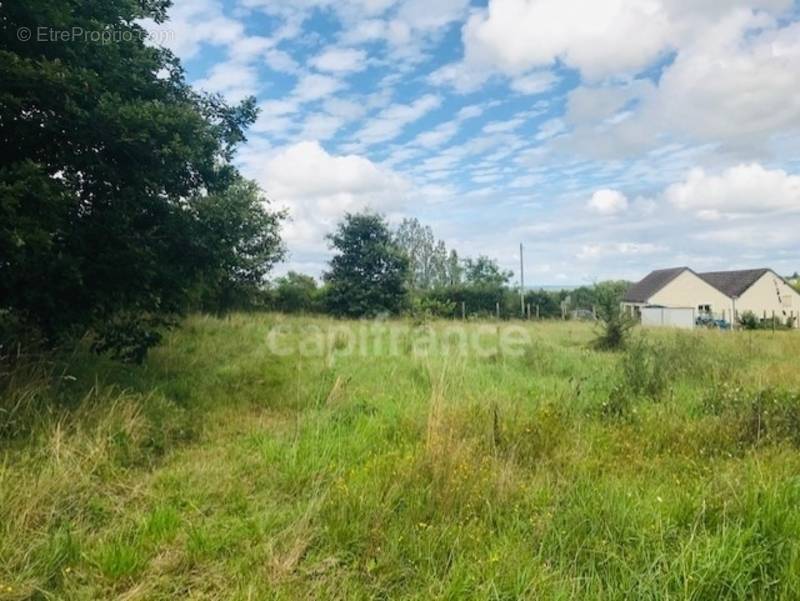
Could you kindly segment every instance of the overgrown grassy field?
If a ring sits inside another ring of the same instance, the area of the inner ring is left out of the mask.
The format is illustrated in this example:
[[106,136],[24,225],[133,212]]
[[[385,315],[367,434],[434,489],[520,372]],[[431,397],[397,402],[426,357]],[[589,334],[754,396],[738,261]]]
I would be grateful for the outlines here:
[[[446,352],[429,344],[434,333],[440,341],[453,323],[371,325],[266,314],[190,318],[138,367],[119,365],[83,352],[58,360],[25,364],[4,375],[0,419],[0,599],[736,599],[800,597],[800,337],[796,332],[637,332],[628,352],[601,353],[590,350],[591,325],[568,323],[527,323],[513,353],[499,343],[509,324],[467,324],[467,335],[480,334],[487,351]],[[357,332],[355,349],[343,328]]]

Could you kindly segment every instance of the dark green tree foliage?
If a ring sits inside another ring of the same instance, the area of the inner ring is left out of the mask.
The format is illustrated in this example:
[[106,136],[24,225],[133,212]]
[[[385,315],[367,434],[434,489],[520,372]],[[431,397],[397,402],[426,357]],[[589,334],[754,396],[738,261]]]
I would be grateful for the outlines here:
[[[278,255],[276,215],[269,215],[254,199],[257,192],[240,178],[229,161],[246,128],[257,116],[253,98],[231,108],[218,98],[197,94],[185,83],[179,62],[166,50],[147,45],[138,18],[164,21],[168,4],[165,0],[33,0],[3,3],[0,22],[0,216],[0,312],[37,327],[51,341],[66,332],[117,321],[127,314],[138,318],[182,311],[200,279],[230,292],[234,284],[255,282]],[[112,32],[114,41],[38,39],[40,27],[64,31]],[[20,42],[17,31],[27,27],[33,39]]]
[[476,259],[467,258],[464,262],[464,278],[467,285],[475,287],[493,288],[504,287],[513,276],[513,272],[501,269],[495,261],[486,256],[481,255]]
[[[532,315],[536,317],[536,308],[538,307],[540,318],[557,318],[561,317],[561,303],[567,295],[567,291],[538,290],[533,291],[529,291],[525,293],[525,303],[531,306]],[[511,300],[516,311],[517,310],[519,299],[516,293]]]
[[218,312],[241,309],[258,305],[266,277],[276,262],[284,256],[284,249],[280,236],[280,225],[285,213],[264,211],[267,201],[254,182],[238,177],[231,185],[216,194],[198,196],[192,204],[196,220],[196,239],[201,260],[209,266],[200,285],[200,291],[202,300],[200,308]]
[[616,281],[611,280],[607,281],[599,282],[592,286],[582,286],[568,292],[571,308],[582,309],[591,309],[593,306],[599,309],[601,305],[607,304],[610,300],[614,300],[618,305],[631,283],[624,281]]
[[[425,294],[424,298],[443,307],[451,307],[448,315],[440,314],[441,316],[460,317],[463,302],[468,315],[488,317],[495,315],[497,302],[503,307],[508,307],[506,299],[510,293],[506,287],[472,286],[462,284],[454,287],[432,289]],[[503,308],[503,315],[510,315],[508,308]],[[514,315],[518,315],[519,310],[517,305],[515,311]]]
[[334,233],[328,237],[335,254],[330,263],[330,271],[324,275],[327,284],[326,303],[330,312],[336,315],[353,317],[370,316],[386,313],[398,313],[408,306],[407,286],[409,265],[408,258],[397,245],[383,216],[362,212],[361,214],[347,214]]
[[[509,314],[505,308],[509,294],[508,283],[514,272],[502,270],[495,261],[485,256],[480,256],[476,259],[466,259],[457,274],[457,283],[453,285],[438,287],[426,292],[423,299],[430,303],[435,303],[437,307],[445,307],[453,317],[461,316],[462,302],[470,315],[494,315],[499,302],[505,315]],[[437,313],[442,314],[441,310]]]
[[320,303],[321,293],[314,278],[310,276],[291,271],[286,275],[275,280],[274,297],[274,308],[284,312],[318,312],[321,308]]

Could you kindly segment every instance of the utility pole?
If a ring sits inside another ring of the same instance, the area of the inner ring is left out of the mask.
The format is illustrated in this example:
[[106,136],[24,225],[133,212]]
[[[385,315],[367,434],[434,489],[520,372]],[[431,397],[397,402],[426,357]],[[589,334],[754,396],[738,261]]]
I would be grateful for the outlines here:
[[525,314],[524,287],[524,272],[523,249],[523,245],[524,244],[520,243],[520,292],[521,312],[521,316],[524,320]]

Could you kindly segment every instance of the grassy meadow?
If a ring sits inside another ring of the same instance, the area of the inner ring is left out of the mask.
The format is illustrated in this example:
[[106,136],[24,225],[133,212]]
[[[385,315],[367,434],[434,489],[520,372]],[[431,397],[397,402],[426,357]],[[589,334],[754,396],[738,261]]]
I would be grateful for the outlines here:
[[[0,599],[797,599],[800,593],[800,338],[796,332],[636,332],[627,352],[603,353],[590,350],[592,325],[571,322],[495,323],[407,322],[372,324],[270,314],[192,317],[166,337],[141,366],[122,365],[81,350],[63,358],[21,362],[3,375],[0,409]],[[440,344],[467,340],[465,352]],[[503,340],[513,326],[513,349]],[[473,334],[483,347],[471,348]]]

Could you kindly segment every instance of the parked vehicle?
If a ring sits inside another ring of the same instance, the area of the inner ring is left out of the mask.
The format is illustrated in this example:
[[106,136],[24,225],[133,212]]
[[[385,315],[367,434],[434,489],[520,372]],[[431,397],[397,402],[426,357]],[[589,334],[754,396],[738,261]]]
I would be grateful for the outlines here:
[[712,329],[731,330],[731,325],[727,320],[715,317],[709,313],[702,313],[696,318],[695,322],[697,326],[706,327]]

